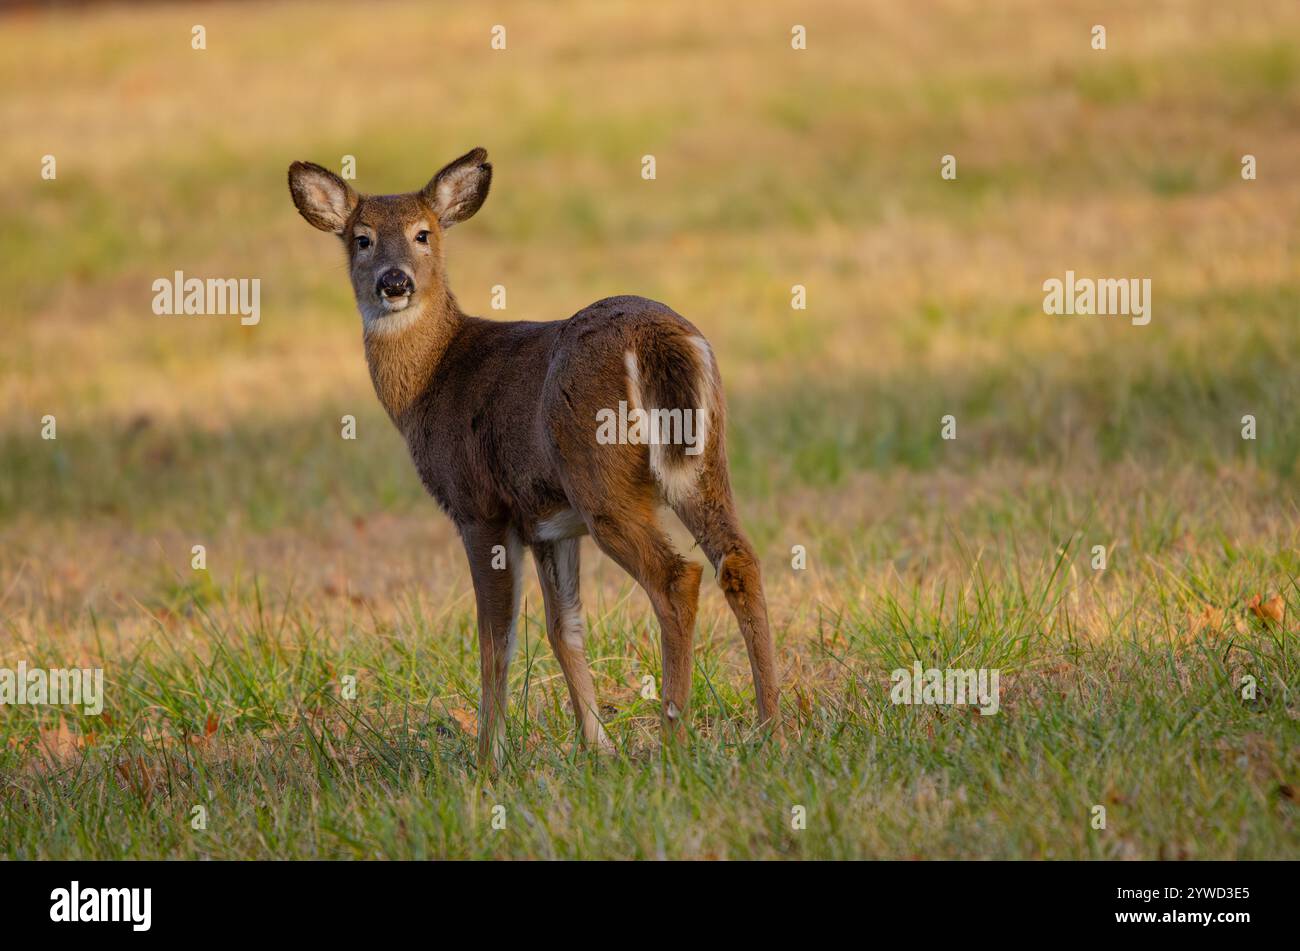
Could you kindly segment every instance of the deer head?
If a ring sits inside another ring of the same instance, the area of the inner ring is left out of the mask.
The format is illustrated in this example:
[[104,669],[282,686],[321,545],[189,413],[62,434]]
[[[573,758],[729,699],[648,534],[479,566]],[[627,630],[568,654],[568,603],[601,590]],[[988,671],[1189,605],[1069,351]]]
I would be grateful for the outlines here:
[[345,244],[354,294],[367,334],[385,334],[404,329],[431,309],[444,307],[449,296],[442,252],[442,233],[476,213],[487,196],[493,172],[485,150],[479,147],[446,165],[419,191],[395,195],[359,195],[348,183],[327,169],[313,163],[293,162],[288,173],[289,187],[299,213],[316,228],[338,235]]

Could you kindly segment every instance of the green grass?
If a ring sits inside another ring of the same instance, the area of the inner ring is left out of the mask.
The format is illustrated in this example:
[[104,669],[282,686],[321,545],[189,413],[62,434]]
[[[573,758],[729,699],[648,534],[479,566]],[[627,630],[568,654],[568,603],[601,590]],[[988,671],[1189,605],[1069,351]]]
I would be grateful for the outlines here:
[[[179,605],[179,627],[152,640],[151,656],[124,657],[112,670],[110,714],[74,767],[11,747],[0,753],[8,854],[21,858],[235,857],[499,857],[620,858],[927,857],[1256,858],[1290,853],[1296,845],[1295,804],[1282,789],[1299,764],[1300,731],[1293,713],[1296,654],[1289,637],[1258,623],[1181,644],[1169,639],[1171,603],[1121,605],[1106,639],[1077,628],[1062,609],[1072,589],[1063,558],[1024,577],[992,578],[976,566],[962,590],[880,597],[819,618],[807,654],[811,680],[795,683],[786,748],[757,742],[744,729],[749,703],[717,650],[730,631],[704,630],[696,660],[693,732],[689,748],[656,748],[657,705],[628,694],[604,710],[621,754],[599,758],[575,750],[558,674],[533,609],[514,676],[511,759],[496,778],[478,772],[471,737],[450,714],[475,696],[473,620],[461,607],[430,615],[423,604],[407,605],[392,625],[359,620],[326,637],[297,602],[269,610],[256,588]],[[895,707],[888,699],[887,672],[915,658],[930,666],[995,667],[1003,671],[1002,710],[987,718],[967,709]],[[603,692],[658,666],[647,640],[626,642],[637,614],[617,605],[592,632],[593,667]],[[7,740],[31,739],[37,718],[22,714],[6,720]],[[1259,681],[1257,700],[1237,696],[1243,671]],[[359,675],[357,699],[341,700],[341,677]],[[190,828],[196,804],[208,812],[207,829]],[[1106,829],[1092,828],[1093,806],[1106,807]],[[806,828],[792,828],[794,806],[806,810]],[[1161,585],[1161,600],[1181,598],[1176,586]],[[495,806],[504,806],[505,828],[492,827]],[[51,665],[68,659],[48,653],[33,661]]]

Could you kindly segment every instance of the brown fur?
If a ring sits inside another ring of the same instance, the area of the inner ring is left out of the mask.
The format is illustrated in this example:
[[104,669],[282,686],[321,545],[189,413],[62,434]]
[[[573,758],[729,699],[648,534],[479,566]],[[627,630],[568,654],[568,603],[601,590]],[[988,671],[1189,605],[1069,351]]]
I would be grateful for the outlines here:
[[[315,227],[338,234],[347,245],[352,283],[364,320],[365,352],[377,396],[403,435],[424,485],[459,528],[476,591],[482,676],[479,755],[489,762],[503,757],[506,678],[518,593],[518,564],[524,544],[532,547],[547,604],[548,633],[568,683],[580,734],[589,745],[603,740],[580,636],[576,549],[567,547],[574,528],[557,537],[556,521],[565,513],[645,589],[660,623],[664,661],[663,708],[666,734],[679,735],[687,723],[692,665],[692,640],[701,571],[672,548],[655,515],[666,494],[645,445],[601,445],[596,441],[597,413],[630,398],[626,353],[635,354],[644,400],[661,408],[699,409],[712,394],[709,440],[700,456],[687,456],[680,445],[665,448],[664,463],[682,476],[690,491],[668,499],[714,566],[745,640],[755,682],[759,721],[770,729],[778,727],[779,697],[774,655],[757,559],[739,524],[729,486],[725,449],[725,404],[715,361],[692,338],[704,339],[692,324],[662,304],[637,297],[608,297],[559,322],[499,322],[466,316],[447,288],[441,233],[474,213],[486,197],[492,173],[481,148],[449,164],[418,193],[364,198],[322,167],[298,162],[290,168],[290,189],[302,215]],[[406,309],[386,313],[375,280],[394,267],[414,279]],[[507,569],[492,568],[494,552],[505,550]]]

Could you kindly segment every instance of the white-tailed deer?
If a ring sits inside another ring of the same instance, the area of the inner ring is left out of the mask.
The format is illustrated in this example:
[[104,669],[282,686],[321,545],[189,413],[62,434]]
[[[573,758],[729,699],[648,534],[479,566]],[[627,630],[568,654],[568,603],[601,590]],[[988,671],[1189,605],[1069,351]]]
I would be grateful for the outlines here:
[[567,681],[580,737],[590,747],[608,747],[585,653],[585,624],[579,597],[579,541],[587,534],[646,590],[661,627],[663,664],[662,713],[666,736],[682,732],[691,690],[693,632],[702,569],[676,552],[657,522],[658,505],[671,505],[710,560],[746,642],[761,725],[778,729],[778,685],[758,560],[738,521],[729,485],[725,446],[725,406],[718,369],[709,345],[693,325],[664,305],[631,295],[600,300],[564,321],[504,322],[466,316],[446,284],[442,232],[476,213],[487,196],[493,171],[482,148],[447,164],[421,191],[400,195],[361,196],[334,173],[312,163],[294,162],[288,173],[293,201],[308,223],[343,239],[363,328],[365,352],[376,394],[406,441],[422,482],[455,524],[464,543],[475,590],[481,661],[479,759],[499,763],[504,753],[508,666],[515,647],[524,544],[532,548],[544,599],[548,636]]

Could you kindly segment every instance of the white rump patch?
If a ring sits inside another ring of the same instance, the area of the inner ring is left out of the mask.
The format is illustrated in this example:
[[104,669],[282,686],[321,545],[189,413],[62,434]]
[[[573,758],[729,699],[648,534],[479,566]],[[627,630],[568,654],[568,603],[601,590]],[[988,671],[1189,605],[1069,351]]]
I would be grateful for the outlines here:
[[[696,411],[695,427],[697,452],[685,454],[682,461],[674,463],[667,456],[661,443],[653,442],[649,445],[649,467],[669,506],[675,506],[691,496],[695,491],[701,471],[699,461],[705,456],[711,431],[709,425],[718,403],[713,373],[713,355],[707,342],[701,337],[695,336],[688,339],[697,352],[697,377],[695,390],[704,405],[691,408]],[[627,370],[629,403],[632,408],[646,410],[637,354],[629,349],[625,354],[625,366]]]
[[710,347],[704,337],[689,337],[690,344],[696,349],[700,362],[697,391],[703,403],[702,410],[696,422],[697,444],[700,449],[699,455],[703,456],[707,449],[710,433],[710,424],[714,417],[717,404],[717,395],[714,372],[714,358]]

